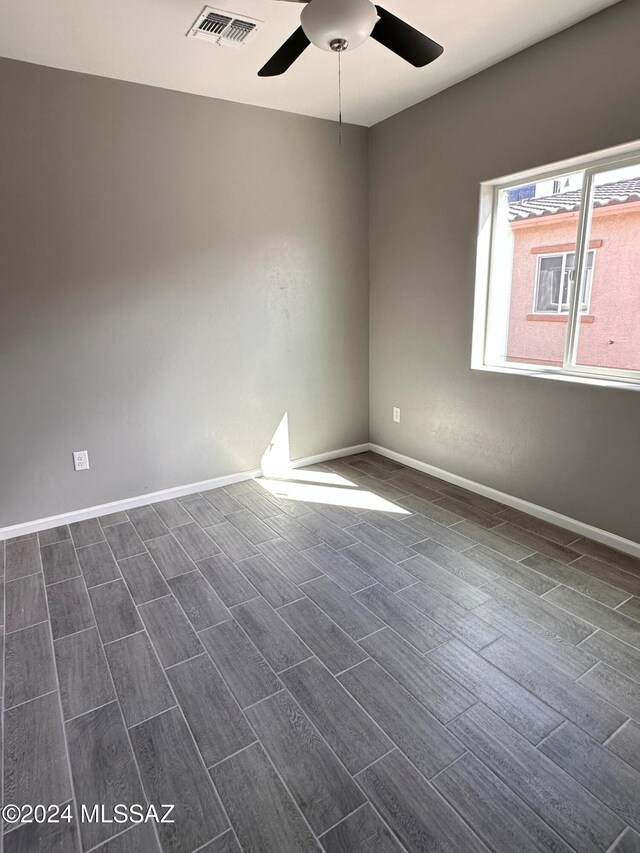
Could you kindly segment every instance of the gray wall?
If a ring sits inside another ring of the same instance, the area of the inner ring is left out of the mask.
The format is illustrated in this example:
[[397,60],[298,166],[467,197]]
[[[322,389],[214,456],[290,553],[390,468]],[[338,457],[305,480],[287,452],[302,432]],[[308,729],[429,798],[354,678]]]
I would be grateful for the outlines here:
[[[640,138],[640,51],[640,2],[625,0],[594,17],[374,127],[370,133],[371,440],[399,452],[635,540],[640,540],[640,392],[590,387],[547,380],[470,371],[470,360],[479,182]],[[392,423],[392,405],[402,407],[402,424]]]
[[[256,467],[284,412],[289,414],[292,456],[298,457],[351,445],[368,439],[368,369],[367,140],[364,128],[346,127],[340,147],[334,123],[0,59],[0,527],[37,518]],[[71,451],[89,450],[91,471],[73,473]]]

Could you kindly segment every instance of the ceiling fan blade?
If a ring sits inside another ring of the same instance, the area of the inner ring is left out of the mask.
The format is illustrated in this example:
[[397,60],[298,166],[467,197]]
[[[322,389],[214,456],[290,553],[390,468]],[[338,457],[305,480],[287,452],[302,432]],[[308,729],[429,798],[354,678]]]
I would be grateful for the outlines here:
[[311,43],[300,26],[294,32],[259,71],[258,76],[264,77],[280,75],[289,69],[289,68]]
[[377,12],[380,18],[374,27],[371,37],[411,64],[416,67],[423,67],[438,58],[445,51],[442,46],[381,7],[376,5]]

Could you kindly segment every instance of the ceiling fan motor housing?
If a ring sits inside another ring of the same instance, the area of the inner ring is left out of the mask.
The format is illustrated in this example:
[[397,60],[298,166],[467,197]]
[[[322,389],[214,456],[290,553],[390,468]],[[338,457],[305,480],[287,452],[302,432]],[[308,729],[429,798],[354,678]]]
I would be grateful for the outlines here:
[[332,43],[348,43],[342,49],[349,50],[359,46],[369,37],[378,19],[376,8],[370,0],[312,0],[303,9],[301,15],[301,25],[310,42],[324,50],[336,50]]

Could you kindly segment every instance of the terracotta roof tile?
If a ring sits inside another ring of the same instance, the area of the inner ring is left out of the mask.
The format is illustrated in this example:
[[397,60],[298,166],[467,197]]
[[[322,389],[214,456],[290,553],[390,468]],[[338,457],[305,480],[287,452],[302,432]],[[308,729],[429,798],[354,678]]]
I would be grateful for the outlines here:
[[[581,190],[573,190],[564,193],[560,193],[543,197],[531,198],[515,202],[509,205],[509,221],[517,221],[577,211],[580,205]],[[595,208],[635,202],[640,202],[640,177],[601,185],[596,187],[594,191],[594,204]]]

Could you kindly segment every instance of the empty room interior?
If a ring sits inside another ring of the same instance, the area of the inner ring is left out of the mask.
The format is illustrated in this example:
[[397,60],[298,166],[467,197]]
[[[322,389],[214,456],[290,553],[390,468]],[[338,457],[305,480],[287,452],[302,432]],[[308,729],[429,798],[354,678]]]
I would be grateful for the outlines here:
[[365,0],[134,0],[0,1],[0,765],[1,853],[640,853],[640,1],[633,0],[384,0],[385,8]]

